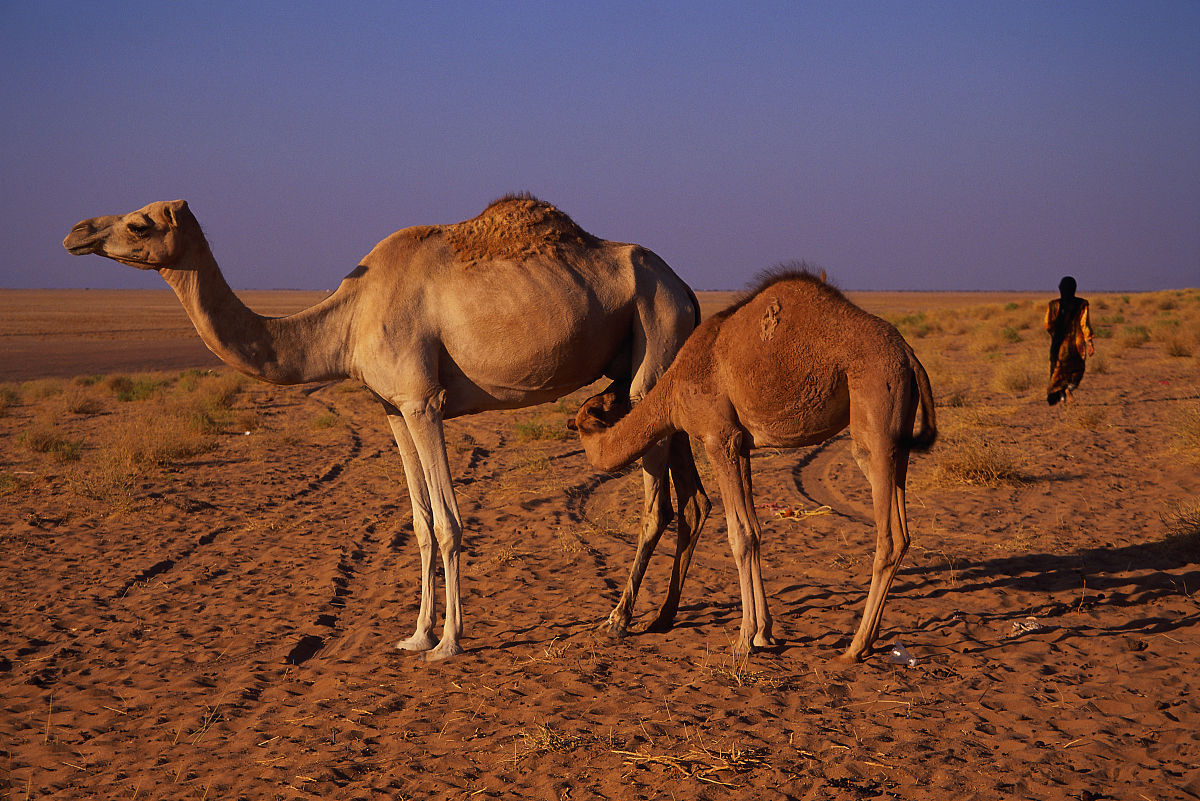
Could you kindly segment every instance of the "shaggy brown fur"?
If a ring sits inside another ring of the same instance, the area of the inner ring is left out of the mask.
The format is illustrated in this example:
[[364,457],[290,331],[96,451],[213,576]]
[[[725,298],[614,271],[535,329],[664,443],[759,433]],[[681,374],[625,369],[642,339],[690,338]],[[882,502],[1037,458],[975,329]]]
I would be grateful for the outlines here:
[[438,228],[460,260],[467,262],[482,262],[499,260],[518,261],[537,256],[560,259],[568,257],[581,248],[593,247],[600,241],[581,228],[567,215],[551,204],[527,194],[507,195],[488,205],[480,215],[472,219]]

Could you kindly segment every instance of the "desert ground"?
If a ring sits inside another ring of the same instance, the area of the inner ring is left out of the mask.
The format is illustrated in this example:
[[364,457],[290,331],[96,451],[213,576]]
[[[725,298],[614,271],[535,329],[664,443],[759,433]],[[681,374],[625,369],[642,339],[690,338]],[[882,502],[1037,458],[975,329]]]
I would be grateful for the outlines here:
[[[640,799],[1187,799],[1200,795],[1200,290],[1090,297],[1097,348],[1074,406],[1045,405],[1047,338],[1040,325],[1048,294],[850,293],[855,302],[895,323],[929,370],[938,402],[939,443],[910,466],[907,515],[914,542],[892,589],[876,654],[854,667],[833,663],[861,616],[873,550],[868,487],[849,455],[845,433],[814,449],[756,452],[753,462],[766,580],[779,646],[742,659],[731,650],[740,619],[736,571],[727,548],[721,502],[702,455],[697,460],[713,505],[672,632],[641,633],[665,591],[674,531],[664,537],[641,592],[633,636],[615,642],[596,632],[618,597],[632,557],[641,505],[640,473],[597,474],[565,425],[588,390],[546,406],[449,421],[447,444],[466,528],[462,569],[466,654],[430,665],[392,645],[412,633],[419,595],[418,557],[401,463],[377,404],[357,385],[274,387],[232,374],[205,351],[170,292],[0,292],[0,799],[418,799],[439,798]],[[320,293],[245,293],[251,308],[278,315],[310,304]],[[882,652],[901,641],[917,664],[890,663]],[[707,314],[731,300],[730,293],[703,294]]]

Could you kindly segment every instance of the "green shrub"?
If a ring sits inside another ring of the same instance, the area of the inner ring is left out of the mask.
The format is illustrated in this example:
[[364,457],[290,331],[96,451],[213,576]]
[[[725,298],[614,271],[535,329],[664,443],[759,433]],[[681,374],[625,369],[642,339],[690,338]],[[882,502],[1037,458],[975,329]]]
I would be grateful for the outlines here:
[[569,439],[569,432],[565,424],[558,425],[539,420],[532,421],[522,421],[514,423],[514,430],[519,441],[536,441],[540,440],[561,441]]
[[164,387],[168,385],[169,381],[159,378],[147,377],[131,378],[127,376],[113,376],[107,379],[106,384],[113,393],[118,401],[125,402],[144,400],[154,396]]

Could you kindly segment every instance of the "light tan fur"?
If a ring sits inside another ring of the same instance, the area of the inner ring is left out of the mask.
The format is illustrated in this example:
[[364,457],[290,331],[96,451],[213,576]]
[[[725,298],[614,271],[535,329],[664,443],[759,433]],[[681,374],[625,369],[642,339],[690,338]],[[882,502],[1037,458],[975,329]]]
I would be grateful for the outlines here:
[[[606,471],[620,468],[663,437],[682,430],[701,441],[718,479],[726,511],[729,540],[738,569],[743,613],[739,644],[742,650],[774,644],[760,561],[760,525],[755,513],[749,453],[755,447],[793,447],[819,444],[849,426],[854,458],[872,486],[877,545],[863,620],[841,660],[860,661],[877,637],[886,596],[909,542],[905,513],[904,488],[910,450],[929,448],[937,436],[933,400],[927,375],[907,343],[891,325],[857,308],[820,278],[804,272],[774,274],[749,298],[706,321],[694,332],[664,376],[641,403],[632,408],[614,393],[603,393],[584,402],[574,421],[591,464]],[[912,435],[918,406],[922,412],[921,432]]]
[[[130,214],[84,220],[63,241],[71,254],[95,253],[138,268],[157,270],[175,291],[206,345],[222,360],[243,373],[280,385],[353,378],[365,384],[380,400],[402,456],[421,556],[422,593],[415,634],[397,645],[435,659],[459,653],[462,624],[458,569],[462,530],[443,439],[443,420],[479,411],[527,406],[557,399],[607,374],[638,399],[659,379],[698,320],[696,296],[657,255],[639,246],[601,240],[586,233],[557,208],[526,195],[498,200],[476,219],[457,224],[403,229],[382,240],[330,296],[313,307],[284,318],[265,318],[246,308],[225,282],[198,223],[184,201],[156,202]],[[655,625],[670,626],[695,543],[709,508],[684,436],[650,446],[643,460],[644,518],[634,562],[625,590],[605,625],[614,634],[624,633],[648,558],[672,516],[668,473],[676,486],[679,531],[672,582]],[[435,554],[440,549],[445,576],[446,614],[440,641],[435,639]]]

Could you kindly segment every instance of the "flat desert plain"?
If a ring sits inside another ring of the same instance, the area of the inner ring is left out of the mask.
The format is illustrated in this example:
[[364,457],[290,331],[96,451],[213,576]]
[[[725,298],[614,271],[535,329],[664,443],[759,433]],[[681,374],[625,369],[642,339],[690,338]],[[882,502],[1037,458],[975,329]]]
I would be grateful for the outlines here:
[[[588,390],[551,405],[449,421],[447,445],[466,526],[462,567],[466,654],[430,665],[392,645],[412,633],[419,598],[418,557],[401,463],[377,405],[360,386],[274,387],[236,376],[206,353],[169,292],[0,292],[0,799],[409,799],[450,798],[629,799],[1176,799],[1200,796],[1200,290],[1091,296],[1097,350],[1074,406],[1045,405],[1047,338],[1040,326],[1046,295],[851,293],[857,303],[897,324],[929,371],[938,401],[939,443],[911,463],[907,512],[914,541],[892,589],[877,653],[855,667],[833,663],[861,616],[873,550],[867,483],[851,462],[845,434],[813,449],[756,452],[753,461],[766,578],[779,646],[741,659],[731,650],[741,613],[716,482],[698,457],[714,507],[693,562],[674,630],[642,633],[665,590],[674,533],[666,534],[643,586],[632,636],[616,642],[596,633],[624,586],[640,518],[641,474],[598,475],[564,425]],[[275,315],[312,303],[314,293],[246,293],[250,306]],[[889,663],[882,652],[898,641],[918,660],[914,666]],[[707,313],[730,298],[704,295]]]

